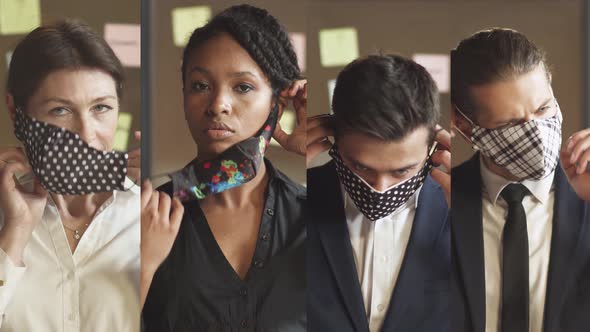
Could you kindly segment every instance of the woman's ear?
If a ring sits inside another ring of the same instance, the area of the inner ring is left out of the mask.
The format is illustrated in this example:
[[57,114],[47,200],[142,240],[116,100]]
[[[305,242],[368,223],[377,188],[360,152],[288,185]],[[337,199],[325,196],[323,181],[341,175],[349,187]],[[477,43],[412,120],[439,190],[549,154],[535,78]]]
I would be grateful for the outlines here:
[[10,94],[6,94],[6,103],[9,114],[10,117],[13,122],[15,121],[16,113],[16,107],[15,105],[13,96]]

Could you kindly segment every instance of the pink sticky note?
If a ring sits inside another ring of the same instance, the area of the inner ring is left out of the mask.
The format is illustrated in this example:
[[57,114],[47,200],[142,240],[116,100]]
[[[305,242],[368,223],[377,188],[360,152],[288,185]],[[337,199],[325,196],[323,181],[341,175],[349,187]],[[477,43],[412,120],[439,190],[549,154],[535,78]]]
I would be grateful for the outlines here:
[[450,88],[450,58],[448,54],[414,54],[413,60],[424,67],[429,73],[432,77],[437,85],[439,92],[444,93],[449,92]]
[[105,39],[124,66],[133,67],[140,67],[141,51],[141,47],[140,43],[141,39],[141,30],[139,24],[122,24],[108,23],[105,24],[104,33]]
[[305,71],[306,65],[306,36],[304,33],[294,32],[289,34],[289,36],[297,56],[299,66],[301,71]]

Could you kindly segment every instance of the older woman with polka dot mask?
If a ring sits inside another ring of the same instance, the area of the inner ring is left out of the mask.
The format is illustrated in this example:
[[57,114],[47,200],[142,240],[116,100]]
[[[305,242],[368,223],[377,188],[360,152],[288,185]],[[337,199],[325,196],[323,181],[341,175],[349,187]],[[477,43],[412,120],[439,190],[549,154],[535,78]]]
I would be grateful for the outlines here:
[[6,103],[15,128],[15,135],[25,148],[0,148],[0,287],[0,331],[65,331],[74,326],[80,330],[121,331],[139,330],[139,266],[140,208],[139,187],[133,184],[139,176],[139,150],[127,153],[113,152],[123,81],[122,65],[105,41],[84,23],[66,20],[32,30],[15,48],[8,73]]

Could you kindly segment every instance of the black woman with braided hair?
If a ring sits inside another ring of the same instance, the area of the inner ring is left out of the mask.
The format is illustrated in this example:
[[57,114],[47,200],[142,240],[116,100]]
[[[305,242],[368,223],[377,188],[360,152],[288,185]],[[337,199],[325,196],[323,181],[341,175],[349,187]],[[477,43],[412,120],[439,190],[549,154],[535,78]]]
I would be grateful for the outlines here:
[[[305,189],[275,168],[263,155],[272,136],[287,150],[301,155],[305,155],[306,81],[302,79],[295,54],[287,33],[277,20],[265,10],[247,5],[229,7],[215,16],[204,26],[194,31],[184,51],[182,69],[184,115],[193,138],[198,147],[198,155],[186,167],[170,175],[173,180],[154,190],[148,180],[142,186],[141,293],[144,304],[142,317],[145,331],[306,331],[305,288],[305,228],[303,208],[306,198]],[[298,125],[289,136],[282,130],[278,121],[288,101],[292,101],[297,113]]]

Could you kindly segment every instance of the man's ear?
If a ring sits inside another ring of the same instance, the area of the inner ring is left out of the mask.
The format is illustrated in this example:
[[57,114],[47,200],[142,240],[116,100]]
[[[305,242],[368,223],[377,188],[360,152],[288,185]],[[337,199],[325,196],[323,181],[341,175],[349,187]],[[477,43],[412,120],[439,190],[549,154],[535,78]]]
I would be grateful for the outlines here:
[[452,103],[451,112],[451,123],[454,131],[461,135],[467,142],[467,143],[472,144],[471,137],[472,125],[467,120],[457,109],[456,105]]
[[6,103],[9,114],[10,117],[13,122],[15,121],[16,113],[16,107],[15,105],[13,96],[10,94],[6,94]]

